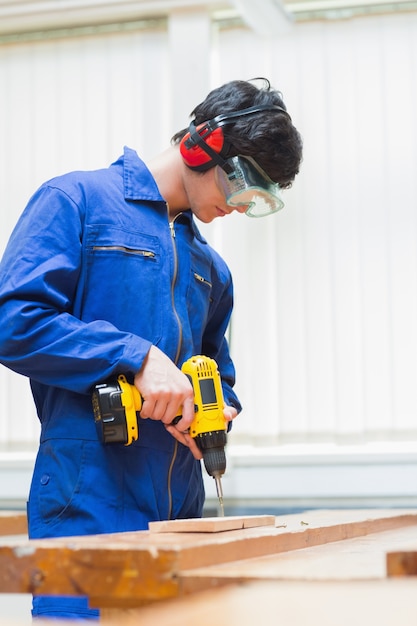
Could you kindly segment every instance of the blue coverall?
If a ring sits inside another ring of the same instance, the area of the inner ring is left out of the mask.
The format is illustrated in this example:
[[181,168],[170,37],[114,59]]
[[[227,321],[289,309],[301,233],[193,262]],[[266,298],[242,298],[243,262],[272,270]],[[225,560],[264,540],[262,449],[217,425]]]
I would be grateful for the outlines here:
[[[49,180],[33,195],[13,232],[0,265],[0,363],[29,378],[41,426],[41,438],[28,501],[29,537],[34,538],[92,534],[147,529],[148,521],[201,516],[205,496],[200,461],[195,460],[188,448],[178,443],[157,420],[140,421],[139,441],[127,447],[122,444],[103,445],[98,438],[90,397],[94,385],[122,372],[132,379],[153,343],[179,366],[192,355],[203,354],[215,359],[219,367],[226,404],[241,408],[233,389],[234,371],[225,335],[232,309],[233,291],[231,275],[225,263],[199,233],[190,210],[179,215],[170,227],[167,207],[150,172],[134,151],[125,147],[124,155],[108,168],[89,172],[74,172]],[[99,612],[87,608],[86,598],[34,598],[33,615],[95,618]]]

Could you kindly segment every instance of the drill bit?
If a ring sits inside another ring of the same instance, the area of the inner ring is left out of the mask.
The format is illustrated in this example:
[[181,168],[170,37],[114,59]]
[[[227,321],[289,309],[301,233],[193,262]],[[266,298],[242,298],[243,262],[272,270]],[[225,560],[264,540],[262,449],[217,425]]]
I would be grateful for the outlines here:
[[219,502],[220,508],[220,513],[223,518],[224,516],[224,510],[223,493],[221,481],[221,475],[215,475],[214,477],[216,485],[217,494]]

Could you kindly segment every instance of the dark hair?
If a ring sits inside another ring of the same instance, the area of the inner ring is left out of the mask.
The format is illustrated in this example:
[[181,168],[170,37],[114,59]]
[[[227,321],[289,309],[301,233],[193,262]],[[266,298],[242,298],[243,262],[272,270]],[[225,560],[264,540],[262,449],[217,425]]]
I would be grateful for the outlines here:
[[[227,157],[242,155],[252,157],[274,182],[279,183],[282,188],[289,188],[298,172],[302,158],[302,138],[288,115],[280,111],[268,110],[254,114],[240,117],[223,127],[224,136],[230,147]],[[249,81],[233,80],[211,91],[203,102],[196,106],[191,115],[196,126],[209,120],[218,115],[232,112],[258,105],[277,105],[286,110],[281,93],[273,89],[268,79],[262,78]],[[189,129],[185,129],[176,133],[171,140],[173,144],[178,144]],[[253,83],[261,80],[261,87]]]

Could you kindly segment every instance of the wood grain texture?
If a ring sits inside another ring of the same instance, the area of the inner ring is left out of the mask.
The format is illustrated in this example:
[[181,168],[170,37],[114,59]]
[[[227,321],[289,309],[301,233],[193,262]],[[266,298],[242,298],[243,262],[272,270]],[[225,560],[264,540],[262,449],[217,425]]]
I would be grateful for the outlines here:
[[175,533],[179,532],[200,533],[214,533],[245,528],[253,528],[263,526],[275,526],[275,516],[269,515],[263,515],[259,516],[239,516],[217,517],[211,517],[195,519],[184,519],[150,522],[149,531],[155,533]]
[[122,610],[104,610],[101,623],[107,626],[195,626],[253,626],[257,624],[264,626],[288,625],[293,626],[416,626],[417,579],[390,580],[377,581],[335,582],[271,581],[255,581],[214,589],[209,588],[194,595],[167,601],[138,609]]
[[314,511],[276,518],[276,525],[241,529],[215,533],[152,533],[148,531],[38,540],[0,538],[0,592],[63,595],[88,595],[92,607],[140,606],[145,602],[176,597],[195,592],[208,584],[212,586],[230,584],[231,579],[216,572],[207,578],[196,574],[198,569],[284,553],[347,540],[393,529],[401,529],[417,525],[417,511]]
[[27,527],[27,518],[26,513],[18,511],[8,511],[0,511],[0,535],[17,535],[22,534],[27,535],[28,528]]
[[364,536],[304,548],[304,549],[278,553],[260,557],[182,571],[179,575],[185,592],[190,584],[192,589],[197,588],[197,580],[200,579],[200,589],[216,585],[218,581],[224,582],[243,583],[249,580],[293,580],[316,581],[381,580],[387,578],[386,557],[388,552],[417,542],[417,525],[368,534]]
[[[377,581],[352,581],[309,582],[301,581],[253,581],[238,585],[229,585],[222,588],[206,590],[187,597],[172,599],[135,609],[103,609],[100,624],[105,626],[252,626],[258,624],[268,626],[416,626],[417,579],[403,578]],[[0,626],[33,626],[31,617],[13,620],[0,614]],[[79,621],[66,620],[36,619],[36,626],[51,626],[78,625]]]
[[417,576],[417,548],[392,552],[387,553],[386,559],[387,575],[391,577],[410,576]]

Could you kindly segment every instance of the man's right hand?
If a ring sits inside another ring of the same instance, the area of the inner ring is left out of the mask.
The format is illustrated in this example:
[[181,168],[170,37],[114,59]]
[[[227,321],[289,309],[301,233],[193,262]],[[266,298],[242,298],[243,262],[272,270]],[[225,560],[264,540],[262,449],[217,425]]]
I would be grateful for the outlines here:
[[[141,410],[141,418],[162,421],[169,432],[179,441],[190,448],[193,455],[196,459],[201,459],[202,455],[195,441],[187,434],[194,417],[194,391],[188,378],[160,349],[152,345],[142,366],[134,379],[134,383],[140,392],[144,401]],[[182,417],[175,426],[171,424],[181,410]]]

